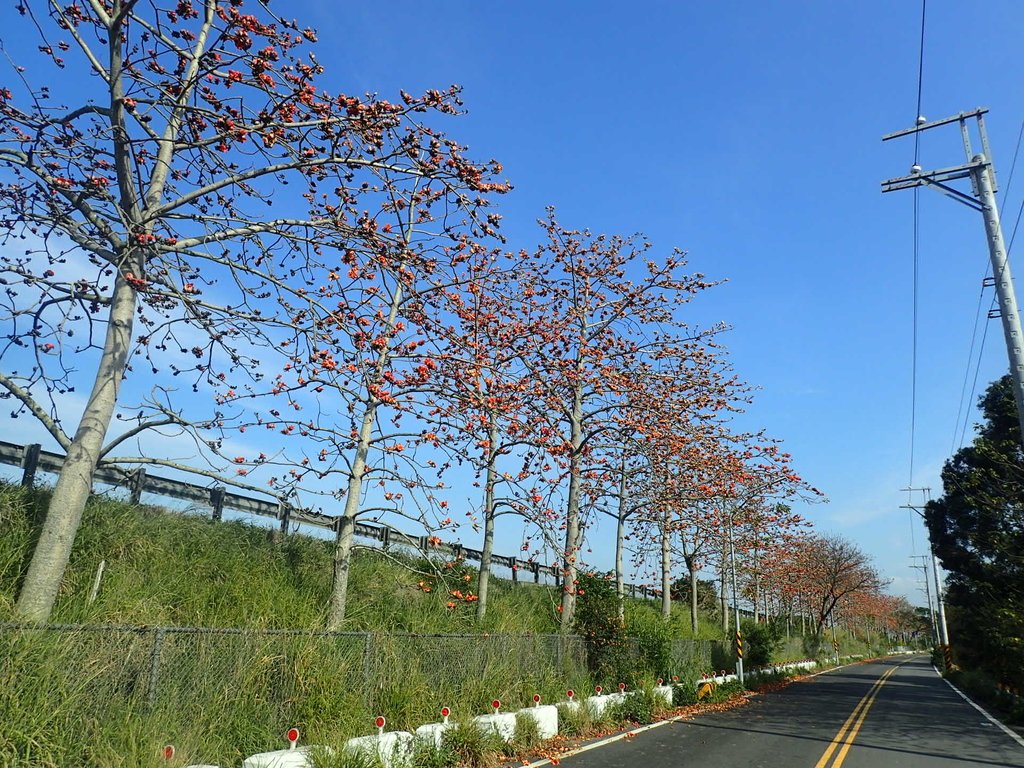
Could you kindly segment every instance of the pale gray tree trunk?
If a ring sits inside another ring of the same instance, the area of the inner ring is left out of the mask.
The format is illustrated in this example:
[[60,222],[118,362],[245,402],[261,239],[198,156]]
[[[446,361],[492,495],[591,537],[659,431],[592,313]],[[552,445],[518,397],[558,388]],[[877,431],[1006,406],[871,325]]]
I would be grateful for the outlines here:
[[582,458],[580,454],[583,442],[583,397],[582,386],[578,384],[574,387],[571,415],[569,486],[567,501],[566,528],[564,542],[565,548],[563,560],[563,587],[560,605],[562,614],[560,628],[563,635],[571,632],[574,617],[576,596],[576,583],[578,571],[578,553],[581,535],[580,526],[580,494]]
[[486,613],[488,601],[488,589],[494,543],[495,514],[495,485],[497,481],[497,444],[499,436],[497,414],[492,410],[489,415],[489,441],[485,480],[484,519],[484,532],[477,589],[478,599],[475,613],[477,621],[482,621]]
[[99,461],[106,433],[111,421],[123,378],[130,347],[136,302],[136,290],[119,275],[115,283],[104,344],[92,391],[60,472],[15,610],[16,617],[25,621],[44,623],[49,619],[69,559],[85,506],[91,491],[93,474]]
[[696,638],[699,624],[698,619],[697,578],[696,560],[693,555],[688,555],[684,553],[684,560],[688,574],[690,590],[690,599],[689,604],[691,623],[691,630]]
[[615,576],[617,603],[617,613],[620,624],[624,624],[625,620],[624,611],[625,594],[624,587],[624,554],[625,524],[628,513],[627,508],[627,499],[626,464],[625,451],[623,451],[620,467],[620,480],[618,492],[615,562]]
[[753,619],[755,624],[759,622],[760,618],[760,579],[758,555],[758,551],[755,547],[753,551],[753,608],[754,614]]
[[[363,479],[367,469],[367,459],[372,441],[374,426],[380,401],[367,390],[366,404],[361,421],[353,460],[349,470],[344,510],[338,522],[333,559],[333,577],[331,594],[329,600],[326,627],[330,632],[341,628],[346,617],[348,584],[351,571],[355,526],[360,510]],[[386,329],[390,330],[394,328],[404,294],[401,283],[397,283],[392,294]],[[379,381],[390,359],[390,346],[386,345],[381,349],[375,364],[375,381]]]
[[728,600],[727,599],[727,565],[726,552],[723,552],[719,569],[719,585],[720,603],[722,618],[722,626],[724,634],[728,636],[730,625]]
[[671,615],[671,569],[672,565],[671,552],[671,541],[672,529],[669,512],[666,512],[662,523],[661,540],[661,584],[662,590],[661,613],[663,620],[668,621]]

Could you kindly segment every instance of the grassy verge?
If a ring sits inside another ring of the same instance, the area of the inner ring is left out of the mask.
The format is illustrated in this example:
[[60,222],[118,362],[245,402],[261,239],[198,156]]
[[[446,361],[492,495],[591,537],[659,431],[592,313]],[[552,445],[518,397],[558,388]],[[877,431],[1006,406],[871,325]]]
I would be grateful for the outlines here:
[[[136,507],[99,496],[90,501],[53,617],[55,623],[111,627],[104,629],[0,629],[0,764],[15,766],[158,766],[163,744],[175,743],[180,766],[197,761],[234,766],[246,755],[284,744],[283,733],[290,725],[301,728],[304,743],[336,745],[373,731],[373,717],[385,713],[391,728],[407,729],[435,720],[442,705],[464,719],[483,712],[495,697],[511,708],[529,705],[535,692],[546,701],[563,700],[566,688],[589,692],[597,682],[612,690],[620,680],[637,689],[652,685],[655,677],[676,674],[686,680],[727,664],[726,645],[692,637],[685,610],[665,624],[652,605],[639,600],[627,604],[627,632],[636,634],[622,650],[628,669],[594,679],[580,641],[557,637],[557,589],[492,579],[490,607],[484,623],[474,620],[474,604],[452,597],[472,586],[476,574],[463,563],[426,560],[408,552],[359,550],[352,569],[348,633],[326,634],[307,629],[322,626],[331,573],[331,543],[307,536],[281,536],[258,527]],[[0,485],[0,623],[12,617],[14,599],[48,494]],[[642,722],[654,716],[655,702],[645,695],[629,701],[629,710],[608,715],[624,722]],[[453,753],[466,763],[475,746],[468,732],[462,746],[425,759],[424,766],[445,765]],[[581,736],[611,726],[599,718],[573,725]],[[101,560],[106,566],[97,599],[88,599]],[[515,749],[526,750],[531,736],[524,730]],[[185,631],[185,627],[234,628],[226,631]],[[704,631],[713,637],[716,627],[702,619]]]

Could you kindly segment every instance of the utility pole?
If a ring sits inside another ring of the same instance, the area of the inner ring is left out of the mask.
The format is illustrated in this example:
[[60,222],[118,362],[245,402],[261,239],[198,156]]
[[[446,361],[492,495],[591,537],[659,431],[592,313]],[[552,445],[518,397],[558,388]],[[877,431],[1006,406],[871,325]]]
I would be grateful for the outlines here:
[[[931,629],[933,638],[936,646],[940,645],[940,640],[938,627],[936,619],[936,613],[933,609],[931,598],[927,569],[927,565],[924,562],[920,565],[913,565],[910,567],[923,571],[923,579],[925,587]],[[923,561],[927,561],[927,556],[921,555],[919,556],[912,556],[912,559],[919,559]]]
[[[930,535],[926,526],[926,532],[928,536],[928,540],[936,598],[937,614],[937,626],[940,646],[944,648],[949,645],[949,636],[944,607],[939,571],[938,561]],[[930,488],[908,488],[900,489],[909,492],[920,491],[923,495],[923,501],[927,504],[930,500]],[[912,510],[924,520],[924,513],[923,506],[918,506],[911,504],[901,505],[901,508]]]
[[[993,279],[997,294],[999,309],[991,311],[989,317],[1001,317],[1022,440],[1024,443],[1024,339],[996,200],[997,182],[983,116],[989,110],[981,108],[939,120],[930,122],[919,116],[915,127],[886,135],[882,140],[886,141],[959,122],[967,162],[962,165],[927,171],[916,164],[912,166],[910,175],[891,179],[882,183],[882,192],[928,186],[983,214],[990,256]],[[972,147],[968,121],[973,118],[976,122],[976,129],[980,139],[982,152],[976,155]],[[948,185],[951,181],[970,178],[973,195]]]

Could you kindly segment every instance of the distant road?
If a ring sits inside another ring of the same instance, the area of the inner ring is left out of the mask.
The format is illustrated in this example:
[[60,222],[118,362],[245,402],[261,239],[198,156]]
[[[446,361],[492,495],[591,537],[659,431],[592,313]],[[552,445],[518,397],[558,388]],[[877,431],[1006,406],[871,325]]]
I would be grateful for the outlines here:
[[625,740],[561,760],[563,768],[690,768],[915,768],[934,767],[1024,768],[1024,747],[965,701],[938,676],[925,657],[907,657],[847,667],[793,684],[780,691],[754,697],[748,705],[725,713],[710,714],[688,721],[668,724]]

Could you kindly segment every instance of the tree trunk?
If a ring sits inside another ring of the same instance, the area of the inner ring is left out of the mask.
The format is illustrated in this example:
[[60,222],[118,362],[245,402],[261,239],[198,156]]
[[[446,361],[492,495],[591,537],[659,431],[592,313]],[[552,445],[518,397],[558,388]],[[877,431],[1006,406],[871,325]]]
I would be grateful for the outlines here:
[[355,456],[350,470],[343,514],[337,522],[337,530],[333,560],[333,578],[326,625],[328,631],[340,630],[345,620],[347,602],[347,590],[350,573],[354,540],[355,525],[360,509],[362,485],[377,407],[377,401],[370,396],[363,414]]
[[625,449],[624,447],[620,465],[620,478],[618,500],[615,560],[615,575],[617,602],[617,613],[620,625],[624,625],[625,621],[624,612],[624,553],[625,523],[628,512],[626,505],[626,460]]
[[671,568],[672,564],[671,557],[671,538],[672,530],[666,511],[666,517],[662,527],[661,548],[661,575],[662,597],[661,613],[663,620],[668,621],[671,615]]
[[755,624],[759,622],[760,618],[760,578],[758,556],[758,550],[755,548],[752,553],[753,557],[753,612],[754,610],[753,620]]
[[623,626],[625,621],[624,612],[624,603],[625,599],[624,586],[624,542],[625,520],[620,512],[617,521],[615,563],[615,574],[617,601],[617,614],[620,622]]
[[689,607],[690,611],[691,627],[694,637],[697,637],[699,624],[698,615],[697,577],[696,560],[693,555],[684,555],[684,561],[687,569],[689,581],[690,593]]
[[719,570],[719,591],[723,633],[728,636],[730,625],[727,596],[726,561],[725,555],[723,554]]
[[562,634],[569,634],[573,624],[577,583],[578,561],[577,553],[580,545],[580,517],[579,502],[582,465],[583,425],[583,397],[582,386],[577,384],[573,392],[573,401],[571,413],[571,432],[570,439],[571,447],[567,504],[565,547],[563,562],[563,581],[562,585],[560,630]]
[[42,624],[49,620],[72,549],[86,503],[91,491],[93,474],[100,458],[104,440],[113,415],[124,374],[130,347],[136,302],[136,290],[119,274],[115,282],[104,345],[91,394],[59,475],[39,538],[15,608],[15,615],[18,619]]
[[477,621],[482,621],[486,613],[488,601],[488,588],[494,542],[495,514],[495,484],[497,480],[497,453],[498,429],[496,412],[492,410],[489,415],[489,439],[485,480],[484,519],[484,532],[477,588],[478,600],[475,615]]
[[[329,601],[326,628],[330,631],[339,630],[343,625],[346,613],[348,580],[350,575],[355,524],[360,510],[363,478],[366,472],[369,449],[372,439],[374,425],[380,401],[375,395],[371,394],[367,385],[365,399],[366,404],[361,423],[354,457],[350,469],[344,510],[341,518],[338,522],[333,563],[332,589]],[[394,328],[404,294],[402,283],[397,283],[393,291],[386,328],[390,330]],[[390,345],[385,345],[380,351],[374,366],[374,382],[379,382],[390,359]]]

